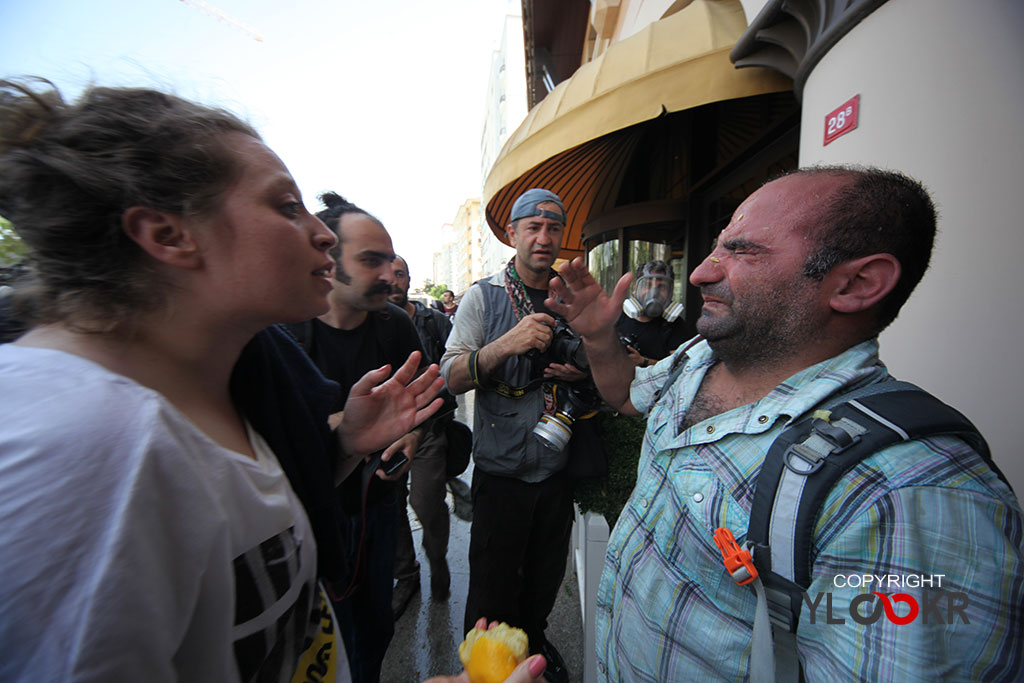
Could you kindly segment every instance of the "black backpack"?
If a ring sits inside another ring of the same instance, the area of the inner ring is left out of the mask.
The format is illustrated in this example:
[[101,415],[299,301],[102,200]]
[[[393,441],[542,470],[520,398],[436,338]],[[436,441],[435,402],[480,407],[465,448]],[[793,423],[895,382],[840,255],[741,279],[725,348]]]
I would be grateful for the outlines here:
[[[979,431],[963,414],[914,384],[889,378],[831,398],[826,409],[819,409],[790,425],[772,442],[756,481],[745,547],[762,583],[773,633],[780,678],[796,680],[799,675],[795,638],[804,594],[810,586],[813,566],[813,534],[821,509],[833,486],[861,461],[895,443],[942,435],[957,436],[965,441],[1009,488],[1009,482],[993,461],[989,447]],[[655,404],[682,373],[686,349],[675,358],[668,378],[655,395]],[[732,542],[732,535],[720,528],[715,535],[724,556],[730,554],[722,546],[720,533],[725,531]],[[738,583],[745,574],[739,566],[740,576],[733,574]],[[732,556],[742,549],[733,546]],[[765,666],[764,661],[751,666]]]
[[776,627],[795,634],[804,594],[811,582],[814,529],[822,507],[832,488],[856,465],[868,457],[895,443],[942,435],[956,436],[965,441],[1009,487],[1008,482],[993,461],[987,443],[972,423],[961,413],[919,387],[910,383],[888,379],[833,398],[828,409],[818,410],[784,430],[772,444],[757,479],[747,535],[748,547],[752,546],[753,560],[764,585],[771,618]]
[[[833,398],[828,409],[819,410],[786,428],[771,445],[756,481],[745,547],[750,553],[759,579],[759,610],[768,609],[755,619],[751,669],[773,669],[779,681],[803,680],[796,645],[796,634],[804,595],[810,586],[813,567],[814,530],[826,498],[835,485],[861,461],[895,443],[942,435],[955,436],[965,441],[1009,488],[1009,482],[995,464],[985,439],[964,415],[915,385],[890,378]],[[762,644],[770,632],[774,659]],[[716,531],[716,542],[724,529]],[[773,676],[759,679],[776,680]]]

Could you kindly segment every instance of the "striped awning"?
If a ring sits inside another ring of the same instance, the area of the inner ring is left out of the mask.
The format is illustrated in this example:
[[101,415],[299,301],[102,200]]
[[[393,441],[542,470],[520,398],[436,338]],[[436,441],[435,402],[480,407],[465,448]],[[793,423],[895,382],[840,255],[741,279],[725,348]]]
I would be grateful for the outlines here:
[[683,10],[645,27],[642,31],[610,46],[600,57],[584,65],[533,108],[506,143],[486,179],[484,190],[485,217],[492,231],[503,242],[512,204],[523,191],[538,186],[557,193],[566,205],[567,223],[560,256],[568,258],[582,254],[582,229],[595,205],[604,206],[609,193],[616,191],[641,134],[636,125],[665,114],[714,102],[792,89],[791,80],[771,70],[756,68],[736,70],[729,59],[729,52],[748,26],[739,0],[695,0]]

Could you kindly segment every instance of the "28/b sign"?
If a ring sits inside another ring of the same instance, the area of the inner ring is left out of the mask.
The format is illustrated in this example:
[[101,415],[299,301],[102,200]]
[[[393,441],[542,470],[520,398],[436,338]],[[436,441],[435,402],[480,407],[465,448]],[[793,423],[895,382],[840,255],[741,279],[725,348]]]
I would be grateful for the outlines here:
[[839,137],[857,128],[859,109],[859,93],[825,116],[825,122],[824,145],[827,145]]

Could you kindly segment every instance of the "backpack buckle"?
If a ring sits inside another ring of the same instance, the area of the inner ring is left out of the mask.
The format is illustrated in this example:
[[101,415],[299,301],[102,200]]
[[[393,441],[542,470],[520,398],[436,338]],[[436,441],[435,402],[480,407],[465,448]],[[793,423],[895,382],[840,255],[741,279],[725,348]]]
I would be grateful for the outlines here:
[[850,423],[861,432],[850,434],[849,428],[843,420],[832,422],[819,418],[815,418],[812,422],[812,430],[832,442],[835,446],[835,452],[841,452],[855,443],[864,430],[854,423]]
[[802,442],[792,444],[785,452],[783,461],[787,469],[799,475],[809,475],[819,470],[828,456],[842,452],[856,443],[867,430],[847,419],[831,422],[824,415],[811,420],[812,430]]
[[[783,461],[786,468],[798,475],[808,475],[818,471],[824,463],[825,458],[831,453],[833,449],[824,449],[810,447],[805,442],[793,444],[786,450]],[[800,462],[799,466],[794,462],[794,458]]]
[[713,538],[723,556],[723,562],[727,571],[735,582],[739,585],[745,585],[754,581],[758,576],[751,554],[748,550],[739,546],[729,528],[718,528],[714,531]]

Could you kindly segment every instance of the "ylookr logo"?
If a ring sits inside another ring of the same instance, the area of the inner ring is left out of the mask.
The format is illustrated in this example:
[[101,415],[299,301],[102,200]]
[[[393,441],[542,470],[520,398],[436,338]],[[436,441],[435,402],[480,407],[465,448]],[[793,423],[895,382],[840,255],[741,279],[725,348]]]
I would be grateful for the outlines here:
[[[880,590],[862,593],[850,600],[848,608],[849,617],[858,624],[867,625],[874,624],[884,615],[887,620],[896,625],[907,625],[920,617],[923,623],[952,624],[955,618],[966,625],[970,623],[965,611],[969,604],[968,596],[965,592],[943,590],[940,583],[944,575],[913,575],[909,576],[887,575],[839,575],[832,580],[836,588],[869,588],[876,585]],[[846,624],[846,619],[841,612],[837,617],[833,610],[833,592],[819,592],[813,597],[808,593],[803,594],[804,601],[808,608],[810,623],[815,624],[820,617],[819,608],[823,607],[826,624]],[[889,594],[881,590],[906,587],[930,589],[921,593],[921,602],[912,595],[901,592]]]

